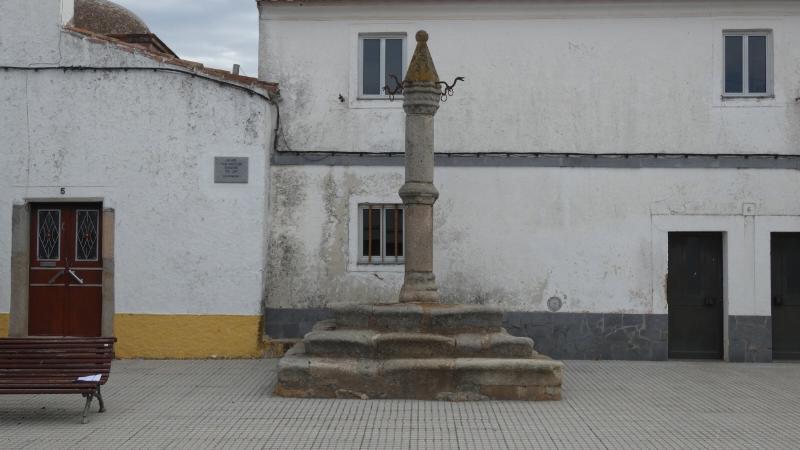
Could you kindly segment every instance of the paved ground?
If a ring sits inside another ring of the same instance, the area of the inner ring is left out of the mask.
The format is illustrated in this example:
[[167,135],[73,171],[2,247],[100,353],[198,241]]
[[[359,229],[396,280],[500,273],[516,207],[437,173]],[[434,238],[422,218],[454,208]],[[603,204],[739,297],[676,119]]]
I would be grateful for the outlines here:
[[800,364],[739,364],[704,362],[567,362],[563,402],[490,402],[458,403],[413,401],[309,400],[282,399],[270,395],[275,382],[276,360],[232,361],[117,361],[104,394],[109,412],[91,415],[89,425],[80,425],[82,399],[76,395],[24,396],[0,396],[0,449],[33,448],[124,448],[417,449],[638,448],[770,448],[800,448]]

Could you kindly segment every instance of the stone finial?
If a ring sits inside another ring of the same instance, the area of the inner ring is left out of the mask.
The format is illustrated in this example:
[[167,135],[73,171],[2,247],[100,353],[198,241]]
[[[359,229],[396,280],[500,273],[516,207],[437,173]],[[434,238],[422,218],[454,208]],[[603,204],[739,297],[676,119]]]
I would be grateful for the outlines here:
[[405,77],[405,81],[411,83],[418,82],[437,83],[439,80],[430,52],[427,45],[428,37],[428,32],[421,30],[416,33],[416,38],[417,44],[408,69],[407,73]]

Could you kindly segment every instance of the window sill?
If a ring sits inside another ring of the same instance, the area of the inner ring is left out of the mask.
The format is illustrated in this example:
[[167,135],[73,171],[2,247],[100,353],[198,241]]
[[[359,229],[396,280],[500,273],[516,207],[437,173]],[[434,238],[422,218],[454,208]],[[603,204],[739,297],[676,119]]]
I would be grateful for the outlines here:
[[385,96],[380,97],[358,97],[350,102],[350,107],[354,109],[398,109],[402,108],[403,102],[403,96],[397,96],[392,100]]
[[405,272],[405,267],[404,263],[386,263],[380,264],[359,263],[352,265],[348,268],[348,271],[353,272],[378,272],[401,273]]
[[738,94],[724,94],[720,97],[723,101],[730,100],[766,100],[775,99],[775,95],[773,94],[758,95]]
[[782,100],[780,102],[774,94],[758,96],[754,95],[721,95],[718,100],[714,102],[716,107],[730,107],[734,108],[741,107],[772,107],[785,106],[786,102]]

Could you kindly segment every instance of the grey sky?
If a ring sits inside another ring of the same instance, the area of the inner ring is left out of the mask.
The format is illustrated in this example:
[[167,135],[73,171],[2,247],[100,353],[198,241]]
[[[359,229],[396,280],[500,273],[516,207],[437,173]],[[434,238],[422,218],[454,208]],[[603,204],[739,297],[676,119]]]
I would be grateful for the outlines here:
[[241,65],[243,74],[257,77],[258,20],[258,13],[255,0],[112,0],[131,10],[144,20],[155,34],[182,58],[200,62],[209,67],[230,70],[233,64],[237,63]]

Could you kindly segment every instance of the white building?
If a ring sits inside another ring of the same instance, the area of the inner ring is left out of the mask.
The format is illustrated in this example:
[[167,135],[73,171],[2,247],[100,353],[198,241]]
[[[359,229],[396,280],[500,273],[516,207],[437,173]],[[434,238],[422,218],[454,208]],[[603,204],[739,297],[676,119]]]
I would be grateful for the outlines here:
[[510,333],[533,337],[539,351],[558,358],[664,359],[670,357],[704,357],[748,362],[800,356],[800,200],[794,194],[800,187],[800,1],[309,1],[260,0],[260,68],[258,81],[179,59],[135,15],[104,0],[5,0],[0,3],[0,334],[116,334],[120,357],[244,357],[260,355],[263,335],[270,340],[301,337],[334,303],[396,301],[402,278],[402,218],[397,191],[403,180],[404,125],[401,95],[391,101],[381,88],[403,74],[419,28],[427,30],[438,73],[448,81],[465,76],[436,115],[436,156],[435,268],[442,297],[448,302],[496,304],[506,310]]
[[509,332],[533,337],[539,350],[554,357],[660,359],[671,357],[723,358],[733,361],[763,361],[800,355],[800,293],[797,286],[800,246],[800,231],[800,152],[800,2],[788,1],[309,1],[260,0],[260,79],[281,83],[281,132],[271,163],[269,258],[267,263],[265,329],[271,338],[299,337],[336,302],[395,301],[402,279],[403,263],[395,243],[394,207],[402,180],[403,122],[402,100],[390,101],[380,88],[407,65],[417,29],[428,30],[431,51],[443,82],[466,76],[436,115],[436,183],[441,195],[435,206],[435,268],[442,297],[452,302],[497,304],[507,310]]
[[[266,198],[273,119],[271,100],[277,86],[178,59],[129,11],[101,0],[4,0],[0,2],[0,335],[53,334],[100,334],[117,336],[119,357],[242,357],[259,355],[267,221]],[[81,29],[77,26],[98,26],[94,31]]]

